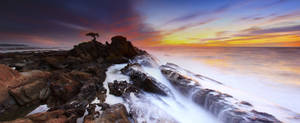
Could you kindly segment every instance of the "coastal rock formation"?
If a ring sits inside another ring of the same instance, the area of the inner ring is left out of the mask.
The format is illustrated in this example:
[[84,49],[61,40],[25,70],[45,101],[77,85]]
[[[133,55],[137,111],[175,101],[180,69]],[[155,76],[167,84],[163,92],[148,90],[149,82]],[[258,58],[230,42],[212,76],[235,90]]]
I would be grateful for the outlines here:
[[[178,71],[176,70],[179,69],[177,65],[171,64],[165,64],[167,65],[162,65],[160,68],[163,75],[170,81],[173,86],[181,92],[184,96],[188,96],[190,95],[192,96],[192,100],[197,104],[210,112],[215,116],[216,116],[224,122],[229,123],[241,123],[239,122],[246,123],[264,123],[268,122],[273,123],[280,123],[280,121],[273,116],[269,114],[263,112],[259,112],[253,109],[251,109],[251,104],[247,102],[243,101],[239,101],[230,95],[214,90],[205,88],[200,85],[192,85],[193,81],[196,81],[186,77]],[[250,108],[248,109],[242,108],[232,102],[230,102],[234,100],[236,102],[240,102],[238,103]]]
[[153,78],[138,70],[141,65],[137,63],[133,63],[135,64],[129,64],[122,69],[121,70],[122,73],[129,76],[131,81],[133,82],[133,85],[147,92],[158,94],[165,96],[166,96],[170,93],[167,92],[170,92],[166,86],[158,82]]
[[[120,104],[115,104],[104,109],[102,107],[103,113],[99,114],[99,112],[97,112],[96,113],[95,108],[97,106],[93,105],[93,108],[90,109],[89,114],[90,115],[85,116],[84,121],[86,123],[131,123],[131,121],[129,119],[129,115],[124,105],[119,103]],[[96,114],[98,115],[95,115]]]
[[111,44],[108,44],[107,46],[107,50],[108,56],[107,54],[106,60],[112,63],[116,63],[114,64],[128,62],[128,60],[133,58],[139,54],[141,55],[141,54],[145,53],[145,52],[133,46],[125,37],[121,36],[116,36],[111,39],[112,40]]
[[90,61],[97,61],[95,60],[99,58],[103,58],[107,55],[105,49],[105,45],[102,44],[102,43],[95,41],[91,41],[89,42],[84,42],[77,45],[71,50],[68,53],[70,56],[77,57],[83,62]]
[[11,97],[12,95],[19,105],[24,105],[33,102],[33,101],[42,100],[46,99],[49,95],[50,92],[49,87],[47,84],[47,80],[50,76],[52,74],[48,72],[38,71],[32,71],[28,72],[22,73],[22,76],[19,78],[14,80],[16,81],[20,81],[18,85],[12,86],[10,86],[8,91]]
[[128,60],[135,57],[135,56],[145,54],[146,52],[139,49],[133,46],[130,41],[127,41],[126,37],[120,36],[116,36],[112,38],[111,44],[107,43],[105,45],[99,42],[95,41],[84,42],[77,45],[72,49],[68,51],[58,51],[36,52],[26,52],[10,53],[0,54],[0,63],[16,68],[19,71],[42,70],[46,70],[48,71],[65,69],[66,70],[82,69],[88,66],[93,66],[99,63],[103,68],[107,68],[110,64],[123,63],[128,62]]
[[29,109],[33,106],[37,104],[41,101],[46,99],[49,95],[49,88],[47,84],[47,79],[51,74],[48,72],[39,71],[37,70],[28,72],[18,73],[19,72],[13,70],[6,66],[1,65],[0,71],[7,71],[7,73],[3,72],[1,79],[0,84],[3,85],[0,91],[1,95],[0,101],[0,112],[1,116],[0,119],[11,119],[12,117],[21,115],[23,114],[17,111],[23,110],[22,111],[26,110],[23,108],[27,108]]
[[[1,85],[0,92],[0,104],[5,104],[0,107],[3,108],[1,107],[6,105],[6,103],[5,102],[12,99],[12,98],[8,93],[9,86],[13,86],[18,84],[20,83],[16,83],[20,81],[11,81],[13,80],[20,77],[21,76],[20,73],[12,69],[5,65],[1,64],[0,65],[0,87]],[[4,109],[1,109],[1,110],[2,111]]]
[[123,123],[130,123],[129,119],[128,118],[129,116],[127,111],[124,105],[122,104],[116,104],[114,105],[113,105],[109,108],[105,110],[104,111],[99,120],[99,122],[108,123],[118,122]]
[[8,66],[1,64],[0,65],[0,74],[1,72],[0,77],[1,84],[4,84],[2,87],[10,84],[12,83],[5,83],[3,82],[7,82],[15,78],[20,76],[19,72],[8,67]]
[[0,120],[6,119],[4,118],[10,119],[11,115],[8,114],[7,111],[10,110],[14,109],[19,108],[16,101],[14,99],[8,92],[9,88],[7,87],[12,86],[19,84],[20,83],[15,83],[19,81],[12,81],[15,79],[20,77],[21,76],[20,73],[12,69],[11,69],[7,66],[0,64],[0,74],[1,72],[0,79],[0,87],[1,85],[0,92],[0,114],[4,116],[0,118]]
[[[62,104],[68,101],[80,93],[83,88],[90,83],[94,83],[100,81],[96,78],[98,77],[93,77],[91,74],[75,70],[67,73],[66,73],[59,71],[57,71],[53,72],[53,74],[49,79],[50,88],[52,93],[50,98],[48,101],[48,103]],[[101,85],[102,83],[100,82],[99,84]]]
[[139,54],[141,54],[145,53],[144,51],[140,50],[132,45],[125,37],[121,36],[116,36],[111,39],[111,43],[109,44],[103,45],[102,43],[95,41],[87,42],[74,46],[74,48],[67,53],[71,56],[76,57],[82,62],[91,61],[95,61],[99,63],[104,62],[112,64],[123,63],[128,62],[128,60],[133,58]]
[[[0,121],[11,120],[20,117],[24,117],[23,119],[19,119],[16,121],[30,121],[35,122],[39,121],[43,122],[58,121],[65,121],[72,122],[78,118],[83,117],[86,107],[97,97],[102,102],[104,102],[106,97],[106,90],[103,86],[103,82],[106,78],[105,71],[111,65],[117,63],[124,63],[135,57],[136,55],[145,53],[145,52],[135,47],[124,37],[120,36],[112,37],[112,42],[105,44],[95,41],[85,42],[75,46],[72,50],[68,51],[27,52],[0,54],[0,63],[5,64],[6,65],[0,65],[0,85],[4,86],[0,90],[1,94],[0,103]],[[47,112],[36,115],[35,114],[25,117],[24,116],[40,104],[46,104],[50,108]],[[133,92],[138,90],[128,85],[125,85],[126,91],[124,92]],[[116,116],[111,116],[107,110],[106,121],[111,121],[110,117],[114,117],[119,118]],[[51,112],[62,117],[58,119],[54,118]],[[47,117],[51,119],[35,120],[43,117]],[[124,113],[120,113],[125,117]],[[113,86],[117,88],[119,86]],[[112,108],[118,110],[120,109],[114,108]],[[12,68],[17,70],[10,69]]]
[[39,122],[54,123],[64,123],[69,121],[68,117],[64,114],[67,113],[63,110],[58,110],[50,112],[39,113],[24,117],[25,118],[21,118],[13,121],[5,122],[3,123],[35,123]]

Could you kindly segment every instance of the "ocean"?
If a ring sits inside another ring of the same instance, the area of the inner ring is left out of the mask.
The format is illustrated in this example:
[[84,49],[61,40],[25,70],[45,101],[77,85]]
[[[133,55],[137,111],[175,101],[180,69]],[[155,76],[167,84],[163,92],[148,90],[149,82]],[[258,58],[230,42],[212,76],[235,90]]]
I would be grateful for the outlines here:
[[[270,109],[263,109],[266,110],[271,110],[268,112],[277,113],[282,117],[300,119],[300,48],[291,48],[283,47],[285,48],[269,47],[208,47],[194,48],[172,47],[170,48],[157,48],[147,49],[148,52],[157,58],[160,62],[164,64],[168,62],[174,63],[182,67],[195,73],[203,75],[223,83],[223,84],[247,95],[240,98],[244,98],[252,103],[267,103],[286,111],[281,112]],[[261,105],[262,109],[266,107],[265,105]]]

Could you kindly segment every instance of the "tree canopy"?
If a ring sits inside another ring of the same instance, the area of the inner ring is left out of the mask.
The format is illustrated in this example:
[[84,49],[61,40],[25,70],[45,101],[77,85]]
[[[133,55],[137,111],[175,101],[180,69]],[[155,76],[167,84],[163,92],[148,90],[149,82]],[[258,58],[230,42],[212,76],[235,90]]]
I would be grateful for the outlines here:
[[93,38],[92,41],[96,41],[96,38],[100,36],[99,35],[98,33],[90,32],[85,34],[87,35],[85,36],[89,36]]

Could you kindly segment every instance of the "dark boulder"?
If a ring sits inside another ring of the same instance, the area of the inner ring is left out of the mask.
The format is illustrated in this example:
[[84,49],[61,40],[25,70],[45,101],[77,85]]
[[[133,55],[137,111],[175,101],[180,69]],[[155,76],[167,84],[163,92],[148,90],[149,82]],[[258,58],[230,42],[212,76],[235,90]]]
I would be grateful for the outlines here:
[[[76,77],[76,75],[70,73],[66,73],[61,71],[57,71],[53,73],[49,80],[50,84],[50,88],[52,92],[51,102],[59,103],[61,104],[69,100],[80,92],[80,89],[82,86],[84,84],[72,77]],[[79,76],[78,78],[80,78]]]
[[79,102],[81,101],[85,101],[90,102],[95,99],[96,95],[105,95],[106,91],[106,90],[103,86],[103,84],[104,78],[94,76],[91,74],[84,72],[78,71],[66,72],[58,71],[54,73],[49,80],[50,82],[50,86],[52,93],[51,98],[48,99],[48,104],[53,105],[59,105],[71,100]]
[[101,115],[99,114],[101,114],[99,109],[97,111],[96,108],[102,108],[101,109],[101,111],[104,111],[110,108],[110,105],[106,103],[98,103],[94,104],[89,104],[88,109],[87,107],[88,116],[87,114],[84,118],[84,123],[95,123],[93,122],[98,120],[97,119],[99,120]]
[[137,63],[133,64],[129,64],[122,69],[121,70],[122,74],[128,75],[133,83],[133,85],[140,89],[145,91],[147,92],[154,93],[165,96],[171,95],[170,90],[164,85],[158,82],[153,78],[138,70],[137,69],[141,66]]
[[78,57],[83,61],[90,61],[95,60],[101,57],[103,57],[102,58],[106,56],[105,47],[106,46],[101,43],[96,41],[92,41],[88,42],[85,42],[81,43],[78,45],[74,46],[74,48],[68,52],[70,56]]
[[118,63],[123,63],[128,62],[128,60],[133,58],[138,55],[145,53],[144,51],[140,50],[132,45],[130,41],[127,41],[126,37],[120,36],[116,36],[112,38],[111,44],[106,44],[108,56],[107,55],[106,59],[108,62],[117,64]]
[[140,54],[145,53],[144,51],[140,50],[132,45],[130,41],[127,41],[126,37],[120,36],[116,36],[111,39],[112,40],[110,44],[106,43],[106,45],[96,41],[85,42],[78,45],[74,46],[74,48],[68,52],[69,56],[77,57],[81,60],[77,61],[83,63],[88,61],[92,61],[100,63],[104,62],[113,64],[116,63],[124,63],[131,59]]
[[105,72],[107,68],[110,65],[105,64],[101,64],[93,62],[91,63],[84,63],[77,66],[73,66],[72,70],[80,71],[83,72],[91,74],[91,75],[96,77],[100,79],[100,81],[104,81],[106,77],[106,76]]
[[8,108],[9,102],[12,102],[13,100],[13,99],[9,94],[8,92],[9,86],[15,86],[20,84],[22,82],[20,81],[14,81],[22,75],[18,72],[12,69],[5,65],[0,64],[0,87],[1,85],[0,92],[0,115],[3,110],[2,107],[4,108],[4,107]]
[[98,103],[100,104],[96,104],[101,107],[101,110],[105,110],[111,107],[110,106],[110,105],[106,103]]
[[72,103],[68,103],[61,105],[56,106],[51,108],[48,110],[49,112],[59,110],[64,110],[66,115],[66,116],[70,117],[70,116],[78,118],[83,116],[85,112],[86,108],[86,106],[87,106],[89,102],[85,101],[77,102],[79,101],[72,101]]
[[131,84],[126,82],[127,81],[116,81],[116,80],[112,83],[108,83],[109,91],[109,93],[114,95],[117,96],[127,95],[131,93],[131,92],[138,93],[139,91],[136,87]]
[[5,65],[0,64],[0,87],[1,85],[0,92],[0,121],[12,119],[17,115],[16,113],[12,113],[10,112],[15,112],[16,110],[20,108],[20,107],[15,99],[8,93],[9,87],[10,86],[14,86],[19,85],[21,81],[14,81],[17,79],[21,76],[21,74]]
[[134,58],[137,54],[138,56],[138,49],[133,46],[130,41],[127,41],[126,37],[120,36],[114,36],[116,37],[112,37],[111,41],[112,41],[110,45],[109,46],[111,52],[130,59],[130,58]]
[[[76,99],[76,100],[81,101],[85,101],[85,100],[89,102],[93,101],[95,98],[96,97],[97,97],[100,99],[100,101],[105,101],[105,97],[106,97],[105,95],[107,90],[103,87],[103,83],[97,79],[96,78],[89,80],[89,82],[88,83],[83,85],[83,86],[80,90],[79,94],[77,94]],[[101,98],[99,98],[99,97],[103,97]]]
[[0,90],[1,97],[0,98],[0,119],[1,121],[6,120],[10,120],[20,116],[23,116],[30,112],[30,110],[48,97],[50,93],[49,88],[47,84],[47,79],[51,74],[48,72],[38,71],[34,71],[19,73],[18,72],[13,70],[6,66],[5,66],[0,65],[3,67],[0,67],[0,71],[3,71],[0,76],[0,85],[2,86]]

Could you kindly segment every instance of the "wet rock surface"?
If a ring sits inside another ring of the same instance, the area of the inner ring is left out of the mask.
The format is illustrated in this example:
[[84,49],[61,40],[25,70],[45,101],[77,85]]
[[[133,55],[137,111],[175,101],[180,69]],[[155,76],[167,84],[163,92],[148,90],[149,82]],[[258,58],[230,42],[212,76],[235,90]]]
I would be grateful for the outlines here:
[[117,104],[113,105],[109,108],[105,110],[104,111],[99,120],[101,120],[98,122],[109,123],[115,122],[124,123],[130,123],[129,119],[128,118],[129,116],[127,111],[124,105],[122,104]]
[[[16,116],[21,116],[28,111],[34,106],[38,104],[49,96],[49,88],[46,81],[47,79],[51,74],[49,72],[45,72],[36,70],[37,71],[34,71],[19,73],[16,71],[14,71],[14,75],[9,78],[8,77],[7,75],[5,79],[2,79],[1,84],[3,85],[1,89],[1,94],[0,113],[1,115],[0,120],[13,119],[15,115]],[[4,69],[11,69],[7,67],[5,68],[1,68],[0,72]],[[14,70],[9,70],[12,71]]]
[[1,85],[0,92],[0,114],[2,114],[8,110],[11,110],[11,108],[18,106],[16,105],[17,103],[13,98],[8,92],[9,88],[9,86],[14,86],[20,83],[17,82],[19,81],[15,81],[13,80],[20,77],[20,73],[16,71],[11,69],[7,66],[0,64],[0,74],[1,72],[0,79],[0,87]]
[[[89,109],[89,113],[86,117],[85,115],[84,122],[87,123],[131,123],[131,121],[129,119],[129,115],[124,105],[119,103],[120,104],[116,104],[106,107],[107,108],[102,108],[104,107],[103,104],[101,109],[102,111],[101,115],[98,111],[95,111],[96,105],[91,105]],[[96,104],[99,105],[101,104]]]
[[112,83],[108,83],[109,90],[110,94],[112,94],[116,96],[127,96],[131,93],[137,93],[135,94],[139,93],[139,89],[133,85],[125,81],[115,81]]
[[5,122],[6,123],[36,123],[40,122],[51,123],[63,123],[71,121],[72,120],[65,115],[66,112],[63,110],[55,110],[55,111],[40,113],[35,114],[18,119],[13,121]]
[[141,65],[137,63],[133,63],[135,64],[129,64],[122,69],[121,70],[122,73],[129,76],[131,81],[133,82],[133,85],[147,92],[153,93],[165,96],[168,96],[169,93],[167,92],[170,92],[166,86],[158,82],[153,78],[138,70]]
[[[242,109],[237,106],[228,100],[234,100],[238,101],[238,100],[231,96],[227,94],[219,92],[219,91],[208,89],[206,89],[200,85],[191,85],[192,81],[191,79],[186,77],[176,70],[176,65],[175,67],[171,64],[166,64],[168,65],[163,65],[160,67],[161,71],[166,78],[170,81],[172,85],[184,95],[186,96],[191,95],[194,102],[208,111],[220,119],[224,122],[229,123],[264,123],[268,122],[273,123],[278,123],[282,122],[280,121],[273,116],[267,113],[255,111],[256,110],[248,110]],[[244,101],[240,101],[240,104],[251,107],[252,105],[249,103]]]
[[30,71],[32,72],[27,72],[24,74],[30,74],[28,75],[23,75],[22,78],[17,79],[16,81],[22,81],[21,84],[14,86],[10,86],[8,91],[11,96],[13,96],[19,105],[24,105],[32,102],[38,100],[43,100],[47,98],[49,96],[50,92],[49,87],[47,84],[47,80],[51,75],[52,74],[48,72],[36,71]]
[[[1,94],[0,101],[0,121],[15,120],[10,122],[75,122],[78,118],[83,117],[88,106],[96,97],[102,102],[96,106],[101,106],[104,111],[101,115],[100,122],[129,122],[128,118],[128,114],[125,107],[121,105],[111,106],[104,103],[107,90],[102,86],[106,76],[105,72],[110,65],[118,63],[125,63],[136,56],[144,54],[145,52],[135,47],[124,37],[120,36],[112,37],[112,42],[104,44],[96,41],[85,42],[75,46],[74,48],[68,51],[25,52],[8,53],[0,54],[0,85],[4,87],[0,89]],[[120,95],[119,90],[123,94],[131,92],[135,92],[138,90],[129,85],[124,85],[124,82],[118,82],[110,86],[117,90],[115,94]],[[26,116],[28,113],[41,104],[46,104],[50,109],[46,112],[39,113]],[[90,108],[88,112],[92,113]]]

